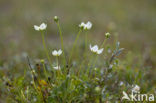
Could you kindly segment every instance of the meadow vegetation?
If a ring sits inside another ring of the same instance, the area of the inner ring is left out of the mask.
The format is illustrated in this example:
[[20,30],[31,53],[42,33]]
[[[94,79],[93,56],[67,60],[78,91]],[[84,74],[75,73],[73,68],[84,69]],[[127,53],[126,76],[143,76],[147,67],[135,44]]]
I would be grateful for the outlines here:
[[156,87],[156,67],[155,69],[156,61],[156,44],[155,40],[156,36],[156,11],[156,4],[155,0],[76,0],[37,0],[37,2],[34,0],[0,0],[0,13],[1,11],[0,19],[0,65],[0,103],[116,103],[127,102],[126,100],[122,101],[123,91],[126,93],[131,94],[131,90],[135,90],[142,94],[146,93],[156,95],[155,89]]
[[[149,79],[151,75],[150,73],[151,67],[145,67],[143,63],[142,58],[138,57],[137,63],[134,63],[134,55],[130,52],[125,52],[124,55],[124,59],[120,60],[120,55],[124,52],[124,48],[121,48],[117,37],[113,38],[112,34],[106,32],[102,42],[97,45],[92,41],[88,37],[88,31],[92,28],[92,24],[89,20],[87,23],[82,22],[78,27],[78,32],[71,47],[64,49],[65,44],[63,40],[63,36],[58,16],[54,16],[54,21],[58,28],[61,48],[56,47],[55,49],[48,49],[45,38],[46,34],[47,24],[43,23],[40,26],[34,25],[34,28],[41,37],[43,41],[37,40],[42,43],[44,58],[38,59],[34,59],[33,56],[24,53],[19,57],[13,58],[12,62],[8,64],[4,64],[3,68],[10,68],[14,67],[15,68],[10,70],[6,69],[7,70],[2,69],[0,74],[1,78],[0,81],[1,83],[0,88],[1,86],[2,97],[6,102],[10,103],[89,103],[118,102],[122,102],[122,91],[130,92],[135,87],[140,89],[141,87],[141,92],[151,93],[155,89],[153,86],[154,79]],[[82,45],[78,45],[78,40],[81,38]],[[108,43],[113,40],[112,44]]]

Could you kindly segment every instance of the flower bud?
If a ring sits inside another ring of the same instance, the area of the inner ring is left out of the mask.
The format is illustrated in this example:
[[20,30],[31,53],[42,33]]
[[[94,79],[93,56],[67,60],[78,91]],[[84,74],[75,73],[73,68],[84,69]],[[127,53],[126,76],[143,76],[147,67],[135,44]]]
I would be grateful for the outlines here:
[[110,33],[106,32],[108,33],[105,33],[106,38],[110,38]]
[[40,61],[41,63],[45,63],[44,59],[41,59]]
[[58,16],[54,16],[54,21],[57,23],[59,20]]

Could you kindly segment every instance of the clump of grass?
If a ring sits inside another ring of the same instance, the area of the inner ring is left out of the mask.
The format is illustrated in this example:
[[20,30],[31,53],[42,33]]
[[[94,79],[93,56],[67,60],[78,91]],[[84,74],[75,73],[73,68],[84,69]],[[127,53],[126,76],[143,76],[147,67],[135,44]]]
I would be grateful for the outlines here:
[[[145,79],[146,75],[146,70],[139,70],[135,72],[124,62],[120,61],[117,57],[123,52],[124,48],[120,48],[120,44],[117,40],[116,45],[114,50],[107,41],[111,40],[111,33],[106,33],[100,46],[96,45],[92,46],[88,40],[87,33],[92,27],[92,23],[90,22],[84,23],[83,21],[79,26],[79,31],[76,36],[74,43],[70,50],[68,50],[68,54],[63,51],[65,51],[63,39],[63,36],[60,25],[59,18],[55,15],[54,20],[58,27],[61,44],[61,48],[57,48],[57,50],[51,50],[51,54],[47,49],[45,37],[46,36],[45,31],[47,26],[44,22],[39,26],[34,26],[35,30],[39,31],[41,33],[42,41],[45,53],[46,59],[41,59],[35,66],[31,59],[27,55],[27,60],[29,69],[26,69],[23,76],[14,77],[8,76],[3,75],[1,82],[5,83],[7,88],[3,91],[8,97],[6,101],[14,103],[58,103],[102,103],[111,101],[112,102],[121,102],[121,95],[122,91],[129,91],[133,84],[137,84],[143,87],[143,86],[148,87],[148,85],[144,83],[143,79]],[[79,47],[77,42],[82,33],[82,35],[85,34],[84,42],[85,48],[83,49],[80,47]],[[82,50],[77,53],[79,54],[75,54],[76,48],[82,49]],[[57,60],[51,59],[53,55]],[[138,68],[138,65],[133,69]],[[76,59],[73,57],[76,56]]]

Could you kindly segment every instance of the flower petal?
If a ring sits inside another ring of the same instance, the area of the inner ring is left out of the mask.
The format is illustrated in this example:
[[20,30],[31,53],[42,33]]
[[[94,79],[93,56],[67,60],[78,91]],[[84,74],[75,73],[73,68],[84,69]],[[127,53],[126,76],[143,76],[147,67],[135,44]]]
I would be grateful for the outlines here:
[[52,53],[53,56],[57,56],[58,54],[58,53],[55,49]]
[[103,52],[103,48],[98,50],[97,49],[97,54],[101,54]]
[[58,51],[58,55],[61,55],[62,54],[62,50],[61,49]]
[[92,48],[91,43],[89,46],[91,51],[92,51]]
[[34,29],[38,31],[39,31],[40,27],[36,25],[34,25]]
[[96,45],[95,44],[92,48],[94,52],[97,52],[98,50],[98,46]]
[[78,26],[80,27],[84,27],[85,25],[85,23],[83,22]]
[[40,25],[40,30],[45,30],[47,26],[47,24],[43,23]]
[[86,25],[86,26],[88,30],[91,29],[92,25],[92,24],[89,20]]

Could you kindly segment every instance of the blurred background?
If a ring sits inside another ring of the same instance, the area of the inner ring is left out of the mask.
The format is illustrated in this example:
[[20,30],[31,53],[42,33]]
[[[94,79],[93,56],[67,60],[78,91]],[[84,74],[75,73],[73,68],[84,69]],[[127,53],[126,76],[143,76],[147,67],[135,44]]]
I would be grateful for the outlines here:
[[156,0],[0,0],[0,58],[3,62],[7,62],[15,55],[28,53],[32,57],[37,58],[39,51],[43,51],[42,48],[41,37],[40,33],[34,30],[33,25],[39,25],[43,22],[47,23],[48,25],[46,36],[47,44],[49,45],[49,49],[57,46],[59,42],[58,30],[55,23],[53,22],[53,18],[56,14],[60,18],[61,26],[63,31],[63,35],[66,43],[66,48],[70,45],[78,31],[78,26],[83,20],[84,22],[91,21],[93,24],[93,28],[89,31],[89,35],[90,39],[96,42],[102,41],[104,37],[105,32],[109,32],[113,35],[117,35],[122,47],[126,49],[125,53],[129,51],[137,55],[141,55],[146,63],[155,67],[156,59],[155,57],[156,53]]

